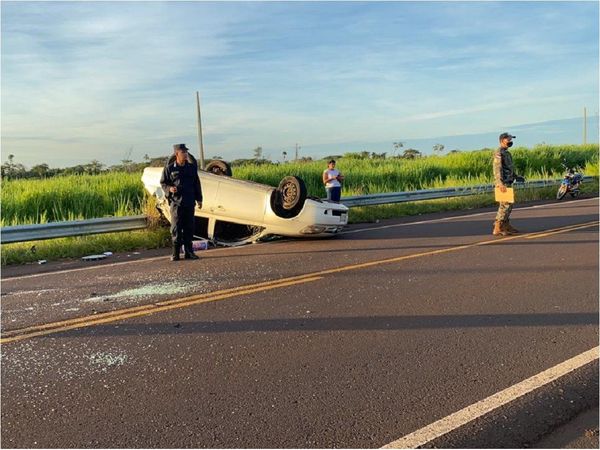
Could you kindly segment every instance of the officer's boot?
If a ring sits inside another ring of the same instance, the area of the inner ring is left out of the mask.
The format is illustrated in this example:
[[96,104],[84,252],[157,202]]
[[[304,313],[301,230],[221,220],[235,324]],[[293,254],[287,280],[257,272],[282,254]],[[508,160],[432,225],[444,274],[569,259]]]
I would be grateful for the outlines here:
[[187,260],[197,260],[200,258],[193,252],[193,248],[191,243],[186,243],[184,246],[184,254],[185,252],[184,258]]
[[511,225],[509,220],[508,219],[505,223],[505,229],[511,234],[518,234],[519,232],[518,230]]
[[500,235],[504,236],[508,235],[508,233],[504,228],[501,221],[495,221],[494,224],[494,228],[492,234],[495,236],[500,236]]
[[172,248],[172,252],[171,261],[179,261],[180,259],[180,251],[181,245],[177,243],[174,243]]
[[502,222],[501,223],[501,230],[502,230],[504,234],[503,234],[504,236],[511,235],[513,234],[508,230],[507,226],[507,222],[506,220]]

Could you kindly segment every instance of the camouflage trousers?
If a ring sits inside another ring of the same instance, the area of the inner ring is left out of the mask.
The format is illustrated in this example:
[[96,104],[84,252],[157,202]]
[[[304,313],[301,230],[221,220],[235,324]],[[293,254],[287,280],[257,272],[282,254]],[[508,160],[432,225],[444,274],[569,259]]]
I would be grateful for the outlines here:
[[506,222],[509,220],[510,214],[513,208],[513,204],[512,203],[504,202],[499,202],[499,206],[498,211],[496,217],[496,221],[501,222]]

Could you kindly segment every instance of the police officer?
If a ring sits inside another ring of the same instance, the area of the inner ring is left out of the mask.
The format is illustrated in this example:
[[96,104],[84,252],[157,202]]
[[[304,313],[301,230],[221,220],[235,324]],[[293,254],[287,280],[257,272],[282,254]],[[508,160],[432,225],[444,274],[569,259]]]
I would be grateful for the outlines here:
[[192,243],[194,227],[194,212],[195,202],[200,209],[202,205],[202,194],[197,165],[194,159],[188,153],[188,149],[185,144],[174,144],[174,154],[168,161],[163,170],[160,183],[169,203],[171,219],[171,231],[173,247],[172,261],[178,261],[180,257],[180,248],[183,243],[185,259],[200,259],[193,252]]
[[[526,180],[524,178],[515,174],[512,156],[508,150],[513,144],[512,139],[517,137],[505,132],[499,135],[500,147],[494,152],[493,163],[493,169],[495,185],[502,192],[506,192],[507,188],[512,187],[513,182],[517,181],[522,182]],[[511,225],[509,221],[511,211],[513,207],[513,203],[503,202],[499,202],[499,206],[492,235],[496,236],[500,235],[504,236],[517,233],[519,231]]]

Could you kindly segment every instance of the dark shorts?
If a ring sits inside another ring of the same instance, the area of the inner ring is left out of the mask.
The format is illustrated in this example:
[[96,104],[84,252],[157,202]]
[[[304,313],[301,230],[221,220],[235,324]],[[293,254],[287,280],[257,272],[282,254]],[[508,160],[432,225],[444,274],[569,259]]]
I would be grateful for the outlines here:
[[328,201],[339,202],[341,198],[341,187],[328,187],[327,189],[326,187],[327,195],[327,199]]

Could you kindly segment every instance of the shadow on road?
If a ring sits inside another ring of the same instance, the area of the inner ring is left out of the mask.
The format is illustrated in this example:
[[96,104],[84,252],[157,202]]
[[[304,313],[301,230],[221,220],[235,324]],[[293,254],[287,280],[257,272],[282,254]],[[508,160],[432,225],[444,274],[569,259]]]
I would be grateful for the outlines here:
[[191,334],[232,333],[248,332],[323,331],[389,331],[418,329],[516,327],[561,326],[598,326],[599,319],[597,311],[589,313],[556,313],[522,314],[470,315],[446,315],[347,317],[262,319],[231,321],[197,321],[173,323],[153,323],[102,325],[56,334],[55,337],[98,336]]
[[[271,252],[257,251],[249,253],[242,253],[234,255],[237,258],[243,258],[261,256],[301,255],[322,253],[329,254],[344,254],[358,252],[389,251],[394,250],[428,249],[447,248],[453,248],[456,244],[449,243],[447,244],[435,244],[415,245],[371,247],[363,248],[331,248],[323,250],[319,250],[314,248],[306,248],[305,250],[289,251]],[[519,246],[527,246],[544,245],[548,243],[538,240],[530,240],[526,241],[520,240],[512,240],[502,244],[504,245]],[[575,242],[578,244],[598,244],[598,240],[594,239],[588,240],[579,240]],[[215,254],[207,257],[211,259],[228,259],[232,257],[231,255],[221,255]],[[573,245],[575,241],[552,241],[552,245]],[[584,232],[588,230],[577,230],[572,232]],[[490,236],[490,240],[494,239]]]
[[[338,237],[343,240],[388,239],[392,233],[394,238],[434,238],[439,237],[486,236],[492,237],[491,232],[493,227],[494,217],[490,219],[461,219],[427,223],[409,222],[399,222],[375,224],[371,226],[352,227],[347,230],[347,234],[343,234]],[[511,217],[511,223],[523,233],[528,233],[546,231],[559,227],[579,225],[599,220],[598,214],[583,214],[560,216],[519,217],[514,211]],[[378,231],[377,235],[369,234],[369,231]]]

